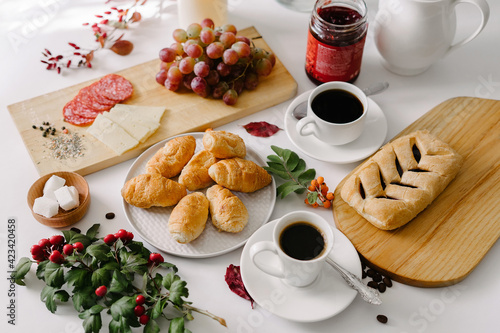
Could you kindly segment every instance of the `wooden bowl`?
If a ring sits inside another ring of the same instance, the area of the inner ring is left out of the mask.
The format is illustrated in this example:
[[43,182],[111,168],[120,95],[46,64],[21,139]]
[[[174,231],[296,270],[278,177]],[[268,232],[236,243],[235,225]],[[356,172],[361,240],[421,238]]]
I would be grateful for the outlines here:
[[[27,201],[33,216],[39,222],[45,225],[56,228],[63,228],[73,224],[81,220],[87,211],[90,201],[90,197],[89,186],[84,177],[74,172],[65,172],[61,171],[48,174],[38,179],[31,187],[28,192]],[[43,189],[46,182],[52,175],[55,175],[65,179],[66,181],[65,185],[69,186],[73,186],[78,190],[80,205],[72,210],[66,211],[59,207],[59,213],[50,218],[38,214],[33,211],[33,206],[35,199],[43,195]]]

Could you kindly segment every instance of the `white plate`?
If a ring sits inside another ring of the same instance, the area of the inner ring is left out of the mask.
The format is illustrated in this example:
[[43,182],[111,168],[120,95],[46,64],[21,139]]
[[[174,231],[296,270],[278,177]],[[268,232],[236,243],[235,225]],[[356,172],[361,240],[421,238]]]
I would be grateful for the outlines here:
[[[187,244],[181,244],[172,239],[168,231],[167,224],[173,207],[153,207],[146,209],[134,207],[123,200],[123,206],[125,214],[129,222],[140,236],[150,244],[167,253],[183,257],[200,258],[217,256],[231,251],[243,245],[249,237],[265,223],[267,222],[273,210],[276,198],[276,185],[273,177],[272,183],[264,188],[252,193],[232,192],[243,201],[249,213],[249,220],[247,226],[240,232],[235,234],[218,231],[213,225],[209,216],[204,232],[197,239]],[[152,156],[170,140],[174,138],[173,137],[155,144],[139,156],[130,168],[126,176],[125,182],[132,178],[145,172],[145,165]],[[247,154],[245,158],[254,162],[261,166],[266,166],[265,162],[247,143]],[[196,152],[202,149],[202,138],[204,133],[197,132],[179,135],[174,137],[189,135],[193,136],[196,140],[197,145]],[[199,191],[205,193],[207,189]]]
[[[243,249],[240,263],[242,279],[245,287],[256,303],[278,316],[292,321],[303,322],[314,322],[327,319],[341,312],[350,305],[358,293],[349,287],[343,279],[333,268],[326,264],[321,274],[315,282],[309,286],[302,288],[293,287],[285,283],[281,279],[268,275],[255,266],[249,255],[249,248],[257,242],[265,240],[272,240],[272,231],[277,220],[273,220],[265,225],[252,235]],[[361,263],[357,252],[352,244],[342,232],[333,228],[335,242],[330,257],[343,267],[361,278]],[[268,260],[274,259],[272,253],[264,252],[258,255],[264,260],[266,255]]]
[[312,90],[310,90],[300,95],[292,101],[286,112],[284,121],[286,133],[293,144],[297,147],[304,153],[318,160],[340,164],[351,163],[364,159],[378,150],[382,145],[385,139],[387,132],[387,121],[385,116],[381,109],[372,99],[368,98],[368,110],[364,133],[353,142],[343,145],[335,146],[327,144],[321,141],[313,135],[305,136],[299,135],[296,130],[296,124],[298,120],[292,115],[292,110],[299,104],[308,98]]

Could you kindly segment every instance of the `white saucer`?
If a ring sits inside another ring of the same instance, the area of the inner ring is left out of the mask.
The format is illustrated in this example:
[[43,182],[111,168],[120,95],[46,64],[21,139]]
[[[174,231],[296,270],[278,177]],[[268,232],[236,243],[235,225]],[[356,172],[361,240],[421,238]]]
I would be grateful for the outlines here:
[[362,135],[354,141],[345,145],[335,146],[327,144],[321,141],[313,135],[306,136],[302,136],[297,133],[296,128],[297,119],[292,114],[292,110],[300,103],[307,100],[311,92],[311,90],[300,95],[292,101],[287,110],[284,121],[286,133],[295,146],[304,153],[318,160],[340,164],[350,163],[358,161],[366,158],[378,150],[382,145],[385,140],[387,132],[387,121],[385,116],[381,109],[372,99],[368,98],[368,111],[365,125],[365,129]]
[[[240,263],[242,279],[245,287],[256,303],[277,316],[290,320],[300,322],[314,322],[327,319],[343,311],[356,298],[357,292],[349,287],[339,274],[332,268],[326,264],[321,274],[315,282],[309,286],[302,288],[292,287],[278,278],[268,275],[257,268],[249,256],[249,248],[257,242],[265,240],[272,240],[272,231],[277,220],[274,220],[259,228],[248,240],[243,250]],[[335,242],[330,257],[346,269],[361,277],[361,265],[358,253],[344,234],[333,227]],[[273,254],[264,251],[258,256],[269,260],[274,259]]]

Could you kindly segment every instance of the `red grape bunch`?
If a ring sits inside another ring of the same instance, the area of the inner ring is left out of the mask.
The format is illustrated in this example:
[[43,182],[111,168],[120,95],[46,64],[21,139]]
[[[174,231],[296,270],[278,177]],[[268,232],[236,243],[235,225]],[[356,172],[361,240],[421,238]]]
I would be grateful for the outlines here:
[[157,82],[172,91],[176,91],[182,86],[202,97],[211,97],[215,99],[222,99],[228,105],[234,105],[244,89],[253,90],[258,86],[260,78],[269,75],[276,62],[275,55],[271,52],[254,46],[251,40],[245,36],[237,35],[237,28],[231,24],[226,24],[221,27],[215,27],[213,21],[208,18],[203,20],[201,24],[195,23],[190,24],[185,30],[178,28],[173,31],[174,43],[168,47],[161,49],[159,55],[161,62],[161,68],[156,77]]

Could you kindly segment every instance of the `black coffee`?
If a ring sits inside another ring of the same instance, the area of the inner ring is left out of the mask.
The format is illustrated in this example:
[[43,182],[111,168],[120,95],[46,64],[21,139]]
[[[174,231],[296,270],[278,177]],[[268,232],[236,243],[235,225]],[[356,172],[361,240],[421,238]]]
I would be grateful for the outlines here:
[[279,240],[281,249],[290,257],[300,260],[310,260],[320,256],[326,247],[324,239],[321,232],[314,226],[307,222],[301,221],[291,224],[282,231]]
[[342,124],[351,122],[361,117],[363,113],[363,106],[360,100],[355,96],[349,92],[339,89],[330,89],[332,90],[327,90],[320,93],[314,98],[311,105],[312,109],[317,116],[323,120],[332,123]]

